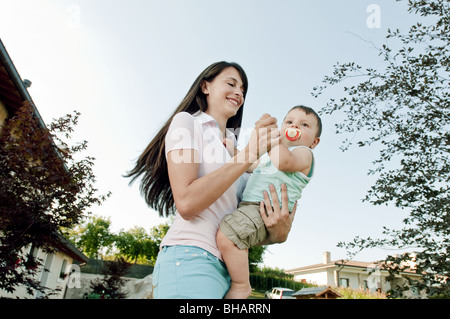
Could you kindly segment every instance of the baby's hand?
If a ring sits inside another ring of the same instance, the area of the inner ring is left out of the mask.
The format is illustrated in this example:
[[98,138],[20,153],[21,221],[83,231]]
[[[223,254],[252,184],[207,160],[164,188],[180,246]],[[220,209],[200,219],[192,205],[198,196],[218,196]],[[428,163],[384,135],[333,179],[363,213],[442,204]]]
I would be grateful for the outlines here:
[[234,143],[231,139],[227,138],[224,138],[223,141],[223,143],[230,155],[230,156],[234,157],[237,151],[237,149],[235,147]]

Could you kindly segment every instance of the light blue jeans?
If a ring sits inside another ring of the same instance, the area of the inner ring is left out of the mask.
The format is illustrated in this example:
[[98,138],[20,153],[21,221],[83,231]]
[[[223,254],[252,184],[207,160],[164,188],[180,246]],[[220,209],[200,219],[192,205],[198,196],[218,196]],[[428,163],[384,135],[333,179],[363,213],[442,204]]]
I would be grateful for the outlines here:
[[153,299],[222,299],[230,287],[230,277],[225,264],[212,254],[203,249],[193,246],[181,246],[166,246],[162,248],[158,255],[154,269],[152,278],[153,282]]

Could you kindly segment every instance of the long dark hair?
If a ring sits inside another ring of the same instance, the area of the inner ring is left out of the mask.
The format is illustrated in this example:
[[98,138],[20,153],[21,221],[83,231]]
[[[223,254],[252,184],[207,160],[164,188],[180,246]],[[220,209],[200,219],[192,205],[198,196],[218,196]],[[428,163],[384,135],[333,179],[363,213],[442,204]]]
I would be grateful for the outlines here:
[[[194,82],[186,95],[175,111],[148,145],[138,159],[135,166],[125,177],[131,178],[130,184],[141,176],[140,191],[149,206],[159,212],[159,216],[168,216],[175,213],[175,205],[168,175],[167,164],[165,156],[165,137],[174,116],[181,112],[186,112],[193,114],[200,110],[204,112],[207,110],[207,103],[206,96],[201,89],[201,85],[203,81],[211,82],[225,69],[229,67],[234,67],[238,72],[243,82],[244,92],[244,99],[247,93],[248,85],[247,77],[241,66],[236,63],[221,61],[223,62],[217,62],[207,67],[197,78]],[[243,112],[243,104],[235,116],[231,117],[227,122],[227,128],[233,129],[237,139],[241,127]]]

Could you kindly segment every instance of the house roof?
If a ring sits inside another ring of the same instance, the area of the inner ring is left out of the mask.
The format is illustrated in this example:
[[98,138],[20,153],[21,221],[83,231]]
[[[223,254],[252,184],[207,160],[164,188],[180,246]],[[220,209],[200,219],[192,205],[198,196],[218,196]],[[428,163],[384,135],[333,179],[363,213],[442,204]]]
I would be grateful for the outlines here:
[[300,296],[314,296],[319,297],[325,294],[325,293],[333,295],[336,297],[340,297],[341,295],[330,287],[324,286],[319,286],[321,287],[316,287],[304,288],[292,294],[293,297]]
[[86,263],[90,259],[86,256],[79,250],[68,240],[63,236],[60,234],[56,234],[56,238],[53,244],[56,248],[63,252],[74,259],[75,260],[81,263]]
[[374,262],[365,262],[349,260],[339,259],[341,260],[336,260],[325,263],[316,264],[287,270],[285,272],[290,274],[295,273],[312,270],[319,269],[329,268],[338,266],[345,267],[366,268],[373,267],[377,264],[379,264],[380,263],[376,261]]
[[[367,262],[348,260],[341,259],[339,260],[334,260],[327,263],[323,263],[306,266],[292,269],[284,271],[286,274],[290,274],[307,273],[313,271],[318,271],[329,268],[348,269],[358,269],[363,270],[370,269],[374,269],[381,266],[381,270],[388,270],[386,269],[382,269],[386,262],[380,261]],[[415,270],[407,267],[403,267],[400,272],[410,275],[418,275]]]
[[[5,66],[6,64],[3,58],[3,56],[1,53],[0,66],[0,100],[2,100],[9,111],[14,112],[22,104],[23,100],[22,96],[19,93],[19,91],[12,80]],[[0,46],[1,48],[1,43]]]
[[[22,105],[24,101],[29,101],[33,108],[33,112],[41,128],[47,128],[32,100],[20,76],[0,38],[0,99],[4,104],[11,117]],[[82,262],[87,262],[88,258],[65,238],[61,234],[56,234],[53,239],[52,245],[56,248],[70,256],[76,260]],[[55,145],[55,150],[60,157],[59,151]],[[65,168],[65,164],[61,157],[62,162]]]
[[316,287],[304,288],[294,293],[293,296],[304,295],[315,295],[327,289],[327,287],[322,286],[320,287]]
[[34,113],[41,127],[45,128],[46,127],[29,93],[11,59],[3,43],[0,38],[0,99],[6,104],[7,110],[13,114],[21,107],[24,101],[28,101],[32,103]]

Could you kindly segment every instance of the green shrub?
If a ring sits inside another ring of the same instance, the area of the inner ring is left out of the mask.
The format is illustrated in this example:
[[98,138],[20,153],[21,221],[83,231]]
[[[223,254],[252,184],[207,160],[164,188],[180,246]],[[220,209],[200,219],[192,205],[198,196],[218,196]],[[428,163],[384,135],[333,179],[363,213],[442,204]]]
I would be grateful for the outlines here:
[[386,295],[382,293],[376,292],[372,292],[366,289],[361,289],[355,290],[351,288],[347,287],[347,288],[340,287],[335,289],[342,297],[341,297],[337,299],[387,299]]

